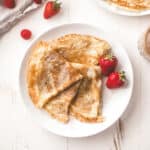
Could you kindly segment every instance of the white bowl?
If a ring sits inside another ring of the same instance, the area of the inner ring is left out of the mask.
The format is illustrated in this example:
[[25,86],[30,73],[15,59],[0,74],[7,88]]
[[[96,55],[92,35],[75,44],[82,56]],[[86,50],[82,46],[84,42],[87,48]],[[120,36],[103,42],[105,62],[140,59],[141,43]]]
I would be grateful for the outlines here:
[[[133,73],[131,64],[127,54],[123,47],[118,43],[114,41],[114,36],[111,36],[111,34],[107,34],[100,29],[86,24],[66,24],[64,25],[58,26],[50,29],[42,34],[42,35],[38,37],[32,42],[28,48],[21,65],[20,72],[19,83],[21,95],[25,105],[31,113],[31,116],[44,128],[51,132],[55,133],[55,134],[67,137],[82,137],[94,135],[103,131],[109,127],[117,121],[126,109],[129,103],[131,96],[133,88]],[[87,123],[82,123],[72,118],[68,124],[63,124],[51,118],[45,111],[37,109],[32,103],[27,91],[26,74],[26,67],[28,58],[31,52],[31,50],[35,43],[41,40],[47,40],[54,39],[66,34],[70,34],[71,33],[86,34],[93,35],[100,38],[107,40],[111,45],[113,50],[113,52],[117,57],[119,59],[119,63],[118,68],[119,69],[126,71],[126,75],[128,80],[128,84],[126,86],[119,89],[113,90],[111,90],[107,89],[104,85],[103,96],[103,116],[105,117],[105,121],[102,123],[89,124]]]

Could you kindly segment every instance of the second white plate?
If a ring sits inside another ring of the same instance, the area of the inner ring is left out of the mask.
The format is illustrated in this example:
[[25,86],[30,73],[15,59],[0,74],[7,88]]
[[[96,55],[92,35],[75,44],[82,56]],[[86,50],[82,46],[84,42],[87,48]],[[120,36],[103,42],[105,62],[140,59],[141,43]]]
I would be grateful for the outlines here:
[[150,14],[150,10],[144,10],[140,11],[128,10],[118,6],[117,5],[108,3],[106,0],[96,0],[99,5],[99,6],[112,12],[120,15],[131,16],[140,16],[149,15]]
[[[108,34],[96,27],[91,26],[86,24],[65,24],[67,25],[63,25],[56,27],[52,28],[45,32],[35,40],[34,40],[28,48],[21,65],[19,80],[20,91],[22,96],[22,98],[26,106],[29,110],[31,114],[29,115],[33,116],[40,125],[44,128],[51,132],[55,133],[55,134],[67,137],[81,137],[90,136],[98,133],[101,132],[109,127],[116,122],[123,113],[127,107],[132,93],[133,85],[133,73],[131,64],[127,54],[123,47],[118,43],[114,41],[114,36],[111,36],[111,34]],[[119,64],[118,69],[125,70],[128,81],[128,83],[125,87],[115,90],[111,90],[107,89],[104,85],[103,96],[103,116],[105,117],[105,121],[102,123],[89,124],[87,123],[82,123],[72,118],[68,124],[63,124],[53,119],[44,111],[37,109],[32,103],[30,98],[28,94],[26,80],[26,71],[27,61],[29,56],[31,52],[32,47],[36,44],[35,43],[41,40],[46,40],[54,39],[66,34],[71,34],[69,33],[86,34],[91,35],[104,39],[110,43],[112,47],[113,51],[113,52],[117,57],[119,60]]]

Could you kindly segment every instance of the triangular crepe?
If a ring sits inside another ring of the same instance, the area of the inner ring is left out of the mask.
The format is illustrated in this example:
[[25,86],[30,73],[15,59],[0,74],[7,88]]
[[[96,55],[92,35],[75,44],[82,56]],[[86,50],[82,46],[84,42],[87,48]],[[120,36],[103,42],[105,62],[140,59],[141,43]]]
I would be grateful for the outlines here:
[[93,65],[98,64],[98,58],[106,54],[110,51],[111,48],[109,44],[105,41],[92,36],[76,34],[70,34],[59,38],[56,40],[50,42],[50,45],[53,45],[53,48],[57,50],[62,56],[70,62],[77,63],[85,64],[89,65]]
[[75,100],[74,101],[71,106],[71,114],[77,119],[84,122],[100,122],[103,120],[101,114],[102,109],[101,90],[102,90],[101,83],[101,75],[100,68],[96,66],[94,66],[90,67],[85,65],[79,64],[72,64],[72,66],[78,70],[84,77]]
[[66,123],[69,121],[69,108],[72,101],[76,95],[78,91],[79,86],[81,81],[79,81],[67,89],[62,92],[58,95],[53,98],[45,105],[44,110],[45,108],[47,112],[54,118],[61,122]]
[[39,42],[33,52],[33,53],[30,58],[28,64],[28,72],[27,76],[28,90],[30,95],[33,102],[37,107],[41,108],[53,97],[57,95],[57,94],[73,84],[82,78],[82,75],[75,70],[66,60],[55,51],[48,49],[47,44],[43,42]]

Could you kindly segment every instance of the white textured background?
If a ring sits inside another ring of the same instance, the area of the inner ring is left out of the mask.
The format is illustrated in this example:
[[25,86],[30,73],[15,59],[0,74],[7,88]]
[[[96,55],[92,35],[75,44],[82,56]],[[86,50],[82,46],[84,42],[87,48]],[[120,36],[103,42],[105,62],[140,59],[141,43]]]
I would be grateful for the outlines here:
[[[150,150],[150,114],[150,64],[139,55],[137,48],[137,40],[142,31],[148,26],[150,25],[150,16],[140,17],[125,17],[113,14],[100,8],[94,0],[63,0],[63,9],[58,15],[48,20],[44,20],[42,16],[43,8],[42,8],[30,13],[19,22],[13,29],[0,39],[0,112],[0,150],[77,150]],[[97,25],[111,34],[118,38],[123,45],[125,47],[134,67],[135,79],[135,85],[132,99],[127,111],[117,123],[106,131],[93,137],[78,139],[65,138],[54,135],[40,128],[31,118],[24,106],[18,91],[18,74],[20,63],[26,50],[26,48],[32,40],[28,41],[25,41],[20,38],[20,30],[23,28],[30,28],[33,33],[33,38],[46,29],[59,24],[66,23],[70,23],[72,22],[80,22],[93,24]]]

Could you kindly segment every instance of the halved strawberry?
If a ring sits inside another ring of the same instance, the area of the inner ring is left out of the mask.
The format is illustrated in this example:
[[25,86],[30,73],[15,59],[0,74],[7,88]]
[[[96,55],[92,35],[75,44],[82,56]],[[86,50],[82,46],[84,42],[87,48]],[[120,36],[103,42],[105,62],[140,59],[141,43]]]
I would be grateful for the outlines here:
[[58,13],[61,7],[61,3],[59,2],[57,1],[59,0],[54,0],[56,1],[50,1],[46,3],[44,10],[44,14],[43,15],[45,19],[47,19],[53,16]]

